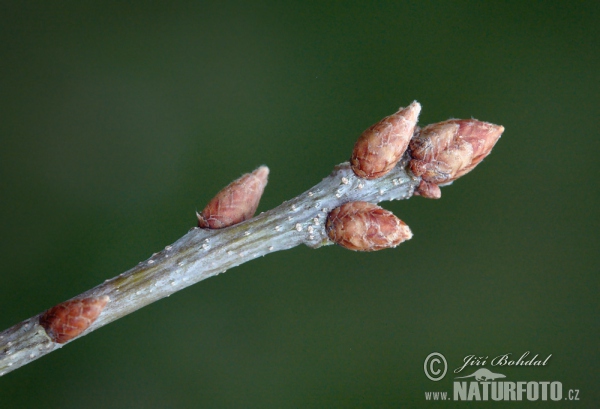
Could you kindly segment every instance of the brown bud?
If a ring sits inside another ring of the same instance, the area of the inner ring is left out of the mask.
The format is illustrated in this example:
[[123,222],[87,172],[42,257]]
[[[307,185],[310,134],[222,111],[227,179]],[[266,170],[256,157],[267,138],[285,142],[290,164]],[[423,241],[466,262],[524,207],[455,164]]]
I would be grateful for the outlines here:
[[455,177],[455,179],[464,175],[469,172],[483,160],[491,151],[494,146],[501,136],[504,131],[504,126],[479,121],[472,119],[470,120],[454,120],[460,127],[458,133],[459,137],[471,144],[473,151],[473,157],[470,165],[460,170]]
[[437,199],[441,198],[441,191],[438,185],[433,183],[426,182],[425,180],[421,180],[419,186],[415,189],[414,194],[420,196],[433,199]]
[[394,114],[383,119],[363,132],[355,144],[351,159],[351,165],[354,172],[358,177],[369,179],[375,179],[383,176],[393,169],[406,150],[409,142],[413,135],[414,130],[421,108],[419,102],[415,101],[406,108],[402,108]]
[[406,240],[412,238],[412,233],[407,225],[392,213],[374,204],[361,201],[347,203],[335,209],[329,214],[326,225],[326,230],[330,239],[337,244],[348,249],[358,251],[375,251],[396,246]]
[[490,153],[493,147],[505,129],[501,126],[472,119],[470,120],[450,120],[425,126],[411,141],[410,146],[412,159],[410,163],[411,171],[417,176],[421,176],[424,182],[417,189],[417,194],[432,198],[439,198],[441,194],[436,186],[449,183],[469,172]]
[[208,204],[204,209],[201,214],[197,213],[199,227],[204,228],[217,229],[227,227],[239,223],[252,217],[257,208],[267,182],[269,171],[267,166],[261,166],[251,173],[244,175],[230,184],[218,193]]
[[84,331],[97,319],[109,300],[108,296],[101,297],[70,300],[57,305],[48,310],[40,317],[39,324],[43,327],[50,338],[57,343],[64,343],[78,336]]

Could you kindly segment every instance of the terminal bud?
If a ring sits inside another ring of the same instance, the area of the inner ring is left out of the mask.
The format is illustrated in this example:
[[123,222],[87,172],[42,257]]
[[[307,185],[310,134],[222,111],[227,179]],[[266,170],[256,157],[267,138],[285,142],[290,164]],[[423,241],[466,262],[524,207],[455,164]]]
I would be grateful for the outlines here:
[[394,247],[412,237],[412,233],[408,226],[391,212],[371,203],[360,201],[355,201],[344,204],[330,212],[326,224],[326,230],[329,238],[337,244],[345,248],[356,251],[374,251]]
[[45,330],[48,335],[54,342],[62,344],[78,336],[88,328],[98,317],[110,299],[107,295],[100,297],[96,297],[70,300],[57,305],[46,311],[40,318],[39,323]]
[[402,108],[394,114],[383,119],[363,132],[355,144],[351,159],[351,167],[357,176],[367,179],[375,179],[383,176],[393,169],[406,150],[415,128],[421,108],[420,104],[415,101],[406,108]]
[[198,222],[198,226],[202,228],[218,229],[234,225],[250,218],[254,215],[267,182],[269,171],[267,166],[261,166],[251,173],[244,175],[230,184],[218,193],[208,204],[201,213],[197,213]]
[[487,156],[504,131],[504,127],[497,125],[471,119],[469,120],[450,120],[429,125],[421,129],[410,142],[411,157],[410,168],[415,175],[422,177],[422,182],[415,193],[430,198],[438,198],[442,196],[438,186],[448,184],[469,172]]

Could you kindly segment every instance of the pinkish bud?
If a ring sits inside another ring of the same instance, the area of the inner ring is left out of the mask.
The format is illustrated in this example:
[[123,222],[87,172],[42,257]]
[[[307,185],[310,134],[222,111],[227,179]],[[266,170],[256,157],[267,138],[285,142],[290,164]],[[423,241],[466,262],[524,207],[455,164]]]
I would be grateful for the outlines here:
[[357,201],[344,204],[330,212],[326,224],[326,230],[329,238],[338,245],[354,251],[375,251],[396,246],[406,240],[412,238],[412,233],[407,225],[392,213],[374,204],[361,201]]
[[441,191],[438,185],[433,183],[429,183],[421,179],[419,186],[415,189],[414,194],[420,196],[432,199],[437,199],[441,198]]
[[420,130],[416,136],[411,140],[410,145],[412,159],[410,163],[411,171],[417,176],[421,176],[424,182],[417,189],[416,193],[426,197],[439,198],[441,194],[437,185],[449,183],[469,172],[487,156],[504,131],[504,127],[472,119],[470,120],[450,120],[429,125]]
[[470,120],[454,120],[460,127],[458,133],[459,137],[471,144],[473,151],[473,158],[470,165],[460,170],[456,175],[455,179],[464,175],[469,172],[485,158],[491,151],[494,146],[501,136],[504,131],[504,126],[479,121],[472,119]]
[[70,300],[57,305],[48,310],[40,317],[39,324],[43,327],[50,338],[57,343],[64,343],[76,337],[86,330],[98,317],[110,299],[107,295],[101,297]]
[[375,179],[383,176],[393,169],[406,150],[409,142],[412,137],[421,108],[420,104],[414,100],[412,104],[385,118],[364,131],[355,144],[351,159],[351,165],[354,172],[358,177],[369,179]]
[[250,218],[254,215],[267,182],[269,170],[266,166],[261,166],[251,173],[244,175],[230,184],[218,193],[209,203],[204,209],[201,214],[197,213],[199,227],[203,228],[218,229],[234,225]]

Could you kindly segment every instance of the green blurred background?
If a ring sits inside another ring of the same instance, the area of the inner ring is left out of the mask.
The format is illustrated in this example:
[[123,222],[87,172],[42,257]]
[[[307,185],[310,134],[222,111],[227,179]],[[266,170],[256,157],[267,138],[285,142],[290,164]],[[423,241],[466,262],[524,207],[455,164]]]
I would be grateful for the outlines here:
[[[313,186],[349,156],[355,139],[366,127],[415,99],[423,104],[420,124],[470,117],[505,125],[506,131],[491,155],[472,173],[443,190],[442,200],[419,199],[382,204],[411,225],[415,238],[396,249],[369,254],[354,253],[332,246],[316,250],[297,248],[256,260],[153,304],[0,379],[0,407],[168,408],[480,407],[468,402],[426,403],[424,391],[451,391],[451,375],[436,384],[425,377],[422,362],[432,351],[445,354],[452,372],[466,355],[553,354],[544,368],[495,368],[510,380],[561,380],[564,390],[580,389],[580,400],[571,407],[597,407],[599,372],[598,184],[600,60],[599,2],[535,2],[116,2],[75,1],[71,2],[5,2],[0,9],[0,331],[123,272],[180,237],[196,223],[194,214],[225,184],[261,164],[268,164],[272,175],[258,211],[269,209]],[[546,404],[565,408],[568,402]]]

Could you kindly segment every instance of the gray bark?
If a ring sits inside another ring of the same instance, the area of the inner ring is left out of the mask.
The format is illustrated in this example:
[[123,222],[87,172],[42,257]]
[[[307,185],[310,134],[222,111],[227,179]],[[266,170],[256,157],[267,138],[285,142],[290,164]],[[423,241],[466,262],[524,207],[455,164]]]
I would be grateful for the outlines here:
[[[313,248],[331,244],[325,231],[325,224],[329,211],[347,202],[360,200],[375,203],[388,200],[409,199],[421,181],[406,170],[408,159],[406,155],[393,170],[383,177],[375,180],[365,180],[354,175],[348,163],[339,164],[331,174],[311,189],[269,211],[260,214],[249,220],[227,228],[215,230],[193,228],[177,241],[131,269],[75,297],[79,299],[108,295],[110,300],[96,321],[86,330],[70,342],[141,308],[198,282],[258,257],[277,251],[284,250],[303,244]],[[0,377],[64,345],[53,342],[39,323],[40,313],[0,333]]]

